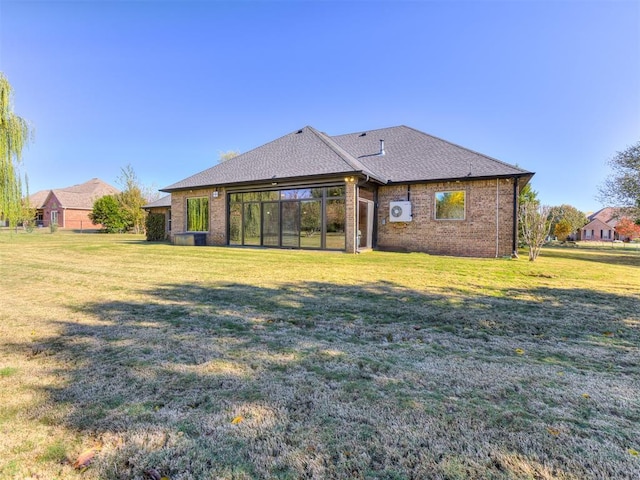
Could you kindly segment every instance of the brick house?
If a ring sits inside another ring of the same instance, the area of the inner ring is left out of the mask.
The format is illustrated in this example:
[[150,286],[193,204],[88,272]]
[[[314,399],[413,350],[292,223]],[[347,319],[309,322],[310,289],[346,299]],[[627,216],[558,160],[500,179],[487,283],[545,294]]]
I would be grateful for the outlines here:
[[48,227],[52,224],[57,224],[59,228],[84,230],[85,229],[96,229],[103,228],[100,224],[96,225],[91,222],[89,215],[92,211],[95,200],[107,195],[113,195],[119,193],[118,189],[97,178],[94,178],[84,183],[64,188],[39,191],[29,196],[30,205],[36,209],[36,221],[38,226]]
[[199,235],[207,245],[220,245],[339,250],[351,253],[374,248],[397,251],[412,251],[461,256],[491,257],[511,255],[517,248],[517,206],[519,190],[532,178],[533,173],[448,142],[406,126],[401,126],[335,136],[330,136],[308,126],[162,189],[171,194],[172,242],[181,244],[184,236]]
[[627,237],[621,235],[616,231],[616,227],[619,222],[624,216],[621,208],[615,207],[606,207],[588,216],[589,223],[584,226],[580,229],[580,236],[581,240],[590,241],[602,241],[627,240]]

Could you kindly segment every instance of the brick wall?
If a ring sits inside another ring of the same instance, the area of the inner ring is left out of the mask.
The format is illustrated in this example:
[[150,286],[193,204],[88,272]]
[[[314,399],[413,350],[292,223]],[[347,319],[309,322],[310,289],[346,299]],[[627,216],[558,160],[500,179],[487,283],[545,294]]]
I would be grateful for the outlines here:
[[[224,188],[211,188],[186,191],[172,192],[171,196],[172,204],[172,226],[171,237],[172,243],[174,234],[184,233],[186,230],[186,217],[187,199],[192,198],[207,197],[209,200],[209,230],[207,233],[207,245],[226,245],[226,233],[227,229],[226,220],[226,193]],[[214,197],[214,191],[217,191],[217,197]]]
[[51,212],[57,212],[58,218],[57,222],[59,228],[83,230],[94,230],[103,228],[101,224],[94,225],[88,217],[92,210],[70,209],[61,207],[60,203],[55,195],[51,195],[42,209],[44,227],[49,227],[51,223]]
[[89,218],[89,214],[92,211],[84,210],[66,209],[61,212],[61,217],[59,220],[60,227],[68,229],[87,230],[101,229],[103,225],[94,225]]
[[356,234],[355,236],[357,220],[356,207],[356,200],[357,184],[354,180],[347,181],[345,186],[346,188],[345,207],[346,215],[345,231],[346,241],[346,253],[355,253],[357,248],[356,243]]
[[[513,179],[508,179],[461,182],[448,182],[412,185],[408,191],[408,185],[386,186],[380,187],[378,193],[378,230],[377,247],[382,250],[411,251],[419,251],[435,254],[482,257],[506,256],[512,254],[513,216]],[[435,220],[435,192],[465,190],[465,220]],[[408,196],[412,204],[413,221],[404,223],[389,222],[389,202],[407,200]]]

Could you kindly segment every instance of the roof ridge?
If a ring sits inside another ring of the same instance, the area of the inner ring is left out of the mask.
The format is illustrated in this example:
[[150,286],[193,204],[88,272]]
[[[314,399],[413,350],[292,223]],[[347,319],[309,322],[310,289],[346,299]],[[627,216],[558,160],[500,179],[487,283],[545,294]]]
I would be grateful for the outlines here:
[[393,129],[394,128],[405,127],[405,125],[394,125],[396,126],[392,126],[379,128],[367,130],[359,130],[359,131],[342,134],[337,135],[333,135],[330,137],[338,137],[354,135],[364,133],[368,134],[371,133],[383,130]]
[[373,172],[361,162],[334,141],[329,135],[321,133],[311,126],[306,127],[307,128],[332,150],[348,165],[353,169],[364,173],[386,184],[386,180],[382,179],[379,175]]

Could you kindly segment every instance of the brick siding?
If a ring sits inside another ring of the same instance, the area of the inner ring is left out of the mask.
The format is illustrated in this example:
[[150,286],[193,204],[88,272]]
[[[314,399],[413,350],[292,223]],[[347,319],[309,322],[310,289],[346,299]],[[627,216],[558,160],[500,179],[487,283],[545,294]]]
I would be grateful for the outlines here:
[[[508,256],[512,253],[513,239],[513,179],[496,179],[461,182],[448,182],[412,185],[382,186],[378,192],[378,226],[377,245],[380,250],[413,251],[447,255],[483,257]],[[466,193],[465,207],[466,211],[464,220],[435,220],[435,192],[463,189]],[[411,202],[413,218],[411,222],[401,223],[389,222],[389,202],[407,200],[408,196]],[[498,217],[496,221],[496,209]]]
[[[226,193],[224,188],[210,188],[185,191],[172,192],[171,200],[172,222],[171,240],[174,241],[174,235],[185,232],[187,227],[186,222],[187,199],[206,197],[209,199],[209,230],[207,233],[207,245],[226,245],[227,218],[226,209]],[[217,191],[217,197],[214,197],[214,191]]]

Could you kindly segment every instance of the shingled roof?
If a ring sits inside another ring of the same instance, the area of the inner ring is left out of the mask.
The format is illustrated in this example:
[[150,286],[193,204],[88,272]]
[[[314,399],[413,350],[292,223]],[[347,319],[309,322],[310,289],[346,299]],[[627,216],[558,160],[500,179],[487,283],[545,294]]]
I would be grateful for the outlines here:
[[[530,177],[532,173],[406,126],[400,126],[336,136],[331,137],[308,126],[162,189],[168,192],[178,190],[211,186],[255,183],[313,177],[363,174],[379,184],[520,176]],[[381,154],[381,140],[384,140],[384,154]]]
[[29,203],[32,208],[42,208],[48,197],[51,190],[41,190],[29,196]]
[[167,207],[171,207],[171,195],[166,195],[154,201],[147,204],[142,207],[144,209],[158,208]]
[[[118,189],[97,178],[94,178],[86,182],[68,187],[57,189],[39,191],[29,197],[30,203],[37,208],[41,208],[47,201],[50,195],[55,195],[61,208],[66,208],[91,210],[95,200],[107,195],[111,195],[119,193]],[[43,198],[43,191],[45,194]]]

